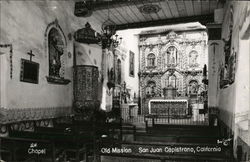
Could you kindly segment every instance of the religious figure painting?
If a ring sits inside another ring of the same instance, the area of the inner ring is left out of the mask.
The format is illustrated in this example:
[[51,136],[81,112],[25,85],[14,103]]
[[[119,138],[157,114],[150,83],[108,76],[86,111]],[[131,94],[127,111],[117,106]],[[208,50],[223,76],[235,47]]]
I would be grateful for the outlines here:
[[121,72],[122,74],[121,69],[121,61],[119,58],[117,61],[117,78],[116,76],[117,80],[117,83],[120,84],[121,84]]
[[20,81],[32,83],[38,84],[39,76],[39,64],[35,62],[29,60],[21,59],[21,68]]
[[134,66],[134,61],[135,63],[134,58],[134,52],[130,51],[129,54],[129,75],[132,77],[134,77],[134,72],[135,74],[134,69],[135,71]]

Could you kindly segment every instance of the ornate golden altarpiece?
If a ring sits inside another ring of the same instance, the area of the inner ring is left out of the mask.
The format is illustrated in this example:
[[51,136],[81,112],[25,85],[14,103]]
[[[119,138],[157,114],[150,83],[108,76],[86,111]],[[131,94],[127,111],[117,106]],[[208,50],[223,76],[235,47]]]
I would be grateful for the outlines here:
[[203,77],[202,72],[204,65],[207,64],[207,34],[204,30],[198,31],[187,31],[173,32],[153,33],[140,35],[139,48],[140,53],[139,62],[140,66],[139,75],[139,83],[142,108],[142,114],[149,114],[149,101],[156,98],[159,99],[184,99],[182,98],[188,99],[199,96],[204,88],[202,82]]

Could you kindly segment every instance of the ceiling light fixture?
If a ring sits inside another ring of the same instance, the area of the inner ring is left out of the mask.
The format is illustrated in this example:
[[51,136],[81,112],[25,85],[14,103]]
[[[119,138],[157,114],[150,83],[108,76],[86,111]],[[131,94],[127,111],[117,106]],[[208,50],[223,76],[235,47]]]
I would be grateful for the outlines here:
[[122,40],[122,37],[118,38],[118,35],[114,33],[116,33],[116,27],[115,22],[111,20],[109,14],[110,14],[109,7],[109,1],[108,3],[108,18],[102,25],[102,36],[101,34],[102,47],[103,49],[112,47],[116,48],[117,47],[121,44]]

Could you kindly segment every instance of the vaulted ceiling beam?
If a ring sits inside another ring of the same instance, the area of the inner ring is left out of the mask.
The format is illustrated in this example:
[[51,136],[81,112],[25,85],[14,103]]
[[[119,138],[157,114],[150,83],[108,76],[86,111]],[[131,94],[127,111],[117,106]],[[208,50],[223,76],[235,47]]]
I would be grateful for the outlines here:
[[210,23],[214,22],[214,15],[212,14],[208,14],[210,15],[203,15],[195,16],[183,17],[175,18],[160,20],[150,21],[142,22],[130,23],[126,24],[122,24],[116,25],[116,30],[121,30],[137,28],[150,27],[165,25],[170,25],[184,23],[195,22],[199,22],[204,25],[208,24],[206,23]]
[[90,0],[86,1],[82,1],[76,2],[80,4],[81,3],[86,3],[86,5],[90,7],[93,11],[98,10],[106,9],[110,8],[110,9],[118,7],[128,6],[133,5],[136,3],[137,4],[143,4],[148,2],[149,3],[154,3],[163,1],[165,0],[110,0],[106,1],[100,0],[92,1],[94,0]]

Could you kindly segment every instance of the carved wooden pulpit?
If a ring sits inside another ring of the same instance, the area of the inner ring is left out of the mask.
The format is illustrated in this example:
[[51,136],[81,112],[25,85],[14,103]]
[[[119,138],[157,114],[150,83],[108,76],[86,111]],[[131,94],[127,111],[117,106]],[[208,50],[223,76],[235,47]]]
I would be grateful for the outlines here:
[[74,96],[75,110],[78,112],[85,112],[86,109],[94,109],[98,108],[99,104],[98,97],[98,76],[99,74],[98,67],[89,65],[76,65],[74,68]]

